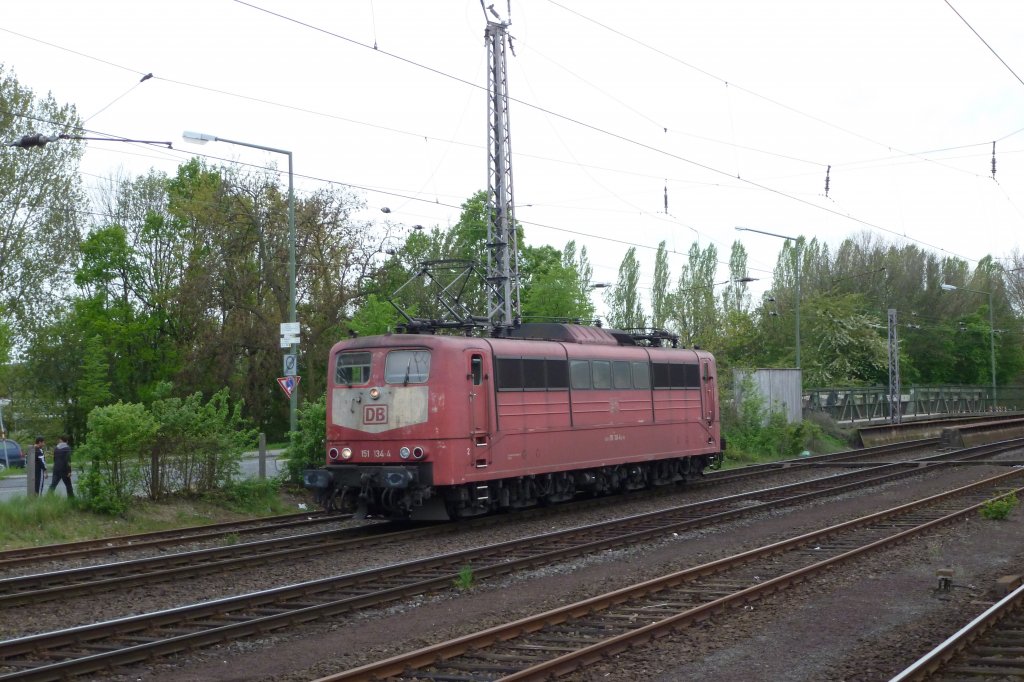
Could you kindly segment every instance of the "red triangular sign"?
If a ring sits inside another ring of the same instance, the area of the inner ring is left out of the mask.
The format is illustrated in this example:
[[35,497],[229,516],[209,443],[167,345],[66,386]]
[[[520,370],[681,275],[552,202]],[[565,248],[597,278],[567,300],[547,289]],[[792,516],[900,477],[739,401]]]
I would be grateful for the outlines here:
[[287,397],[290,398],[292,393],[299,384],[301,379],[301,376],[290,376],[286,377],[281,377],[277,378],[277,382]]

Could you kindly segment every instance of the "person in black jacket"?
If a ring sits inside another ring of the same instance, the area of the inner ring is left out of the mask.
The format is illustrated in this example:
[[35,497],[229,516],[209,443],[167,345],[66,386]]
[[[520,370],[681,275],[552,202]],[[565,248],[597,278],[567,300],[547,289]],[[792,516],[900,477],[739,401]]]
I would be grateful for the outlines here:
[[35,438],[34,451],[35,481],[35,491],[37,495],[42,493],[43,489],[46,469],[44,450],[45,440],[42,436]]
[[59,442],[54,451],[53,475],[49,490],[50,494],[55,491],[58,481],[63,481],[66,487],[67,497],[72,499],[74,495],[71,476],[71,449],[68,443],[68,436],[64,435],[59,437]]

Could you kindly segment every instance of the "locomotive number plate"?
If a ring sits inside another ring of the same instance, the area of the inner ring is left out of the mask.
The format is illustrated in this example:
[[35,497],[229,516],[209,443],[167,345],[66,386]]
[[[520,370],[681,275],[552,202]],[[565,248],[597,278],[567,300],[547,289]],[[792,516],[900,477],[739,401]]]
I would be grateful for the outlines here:
[[388,424],[388,406],[384,405],[367,405],[363,407],[363,423],[368,425],[383,424]]

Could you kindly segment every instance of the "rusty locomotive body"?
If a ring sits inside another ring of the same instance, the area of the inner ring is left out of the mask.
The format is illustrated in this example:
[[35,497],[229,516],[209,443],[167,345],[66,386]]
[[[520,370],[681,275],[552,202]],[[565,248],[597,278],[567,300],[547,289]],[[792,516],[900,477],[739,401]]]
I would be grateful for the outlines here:
[[392,334],[341,341],[332,348],[327,387],[326,467],[306,472],[305,481],[327,509],[425,521],[457,518],[572,499],[577,494],[599,494],[682,482],[721,460],[723,446],[719,422],[717,374],[714,358],[705,351],[637,344],[633,336],[613,330],[569,324],[524,324],[506,338],[483,338],[413,334]]

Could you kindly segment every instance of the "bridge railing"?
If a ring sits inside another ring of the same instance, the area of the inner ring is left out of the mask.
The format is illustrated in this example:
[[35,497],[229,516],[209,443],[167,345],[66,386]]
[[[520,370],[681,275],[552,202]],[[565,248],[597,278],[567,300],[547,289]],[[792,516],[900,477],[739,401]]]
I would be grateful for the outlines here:
[[[903,388],[899,406],[903,418],[922,418],[952,414],[979,413],[997,411],[1015,411],[1024,406],[1024,386],[999,387],[998,405],[993,405],[990,386],[955,385],[927,386],[911,386]],[[828,388],[816,388],[803,390],[803,408],[805,412],[824,412],[838,422],[842,423],[890,421],[892,417],[887,387]]]

